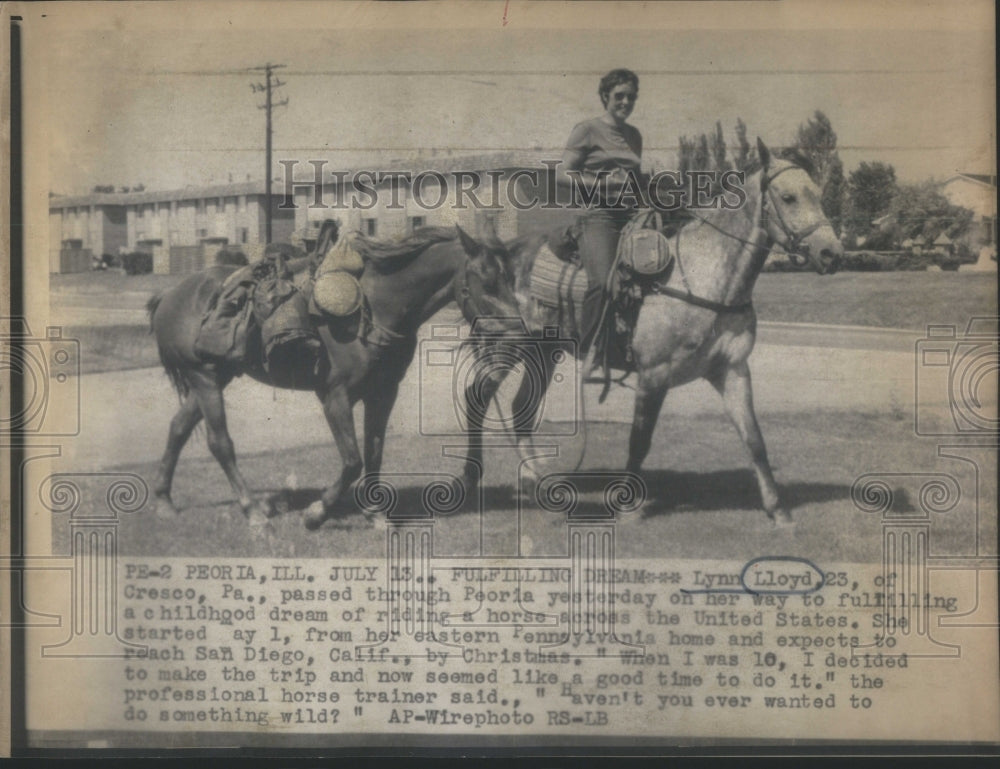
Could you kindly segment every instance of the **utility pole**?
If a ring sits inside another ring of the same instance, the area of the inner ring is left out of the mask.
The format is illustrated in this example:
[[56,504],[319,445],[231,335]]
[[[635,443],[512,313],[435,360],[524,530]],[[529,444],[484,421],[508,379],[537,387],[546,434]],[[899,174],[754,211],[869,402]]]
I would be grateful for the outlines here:
[[257,107],[266,111],[265,169],[265,243],[270,245],[272,238],[272,108],[288,105],[288,98],[274,104],[272,97],[272,90],[286,84],[276,78],[272,79],[273,71],[286,65],[270,63],[250,69],[265,72],[265,83],[252,83],[250,87],[254,93],[265,92],[265,104]]

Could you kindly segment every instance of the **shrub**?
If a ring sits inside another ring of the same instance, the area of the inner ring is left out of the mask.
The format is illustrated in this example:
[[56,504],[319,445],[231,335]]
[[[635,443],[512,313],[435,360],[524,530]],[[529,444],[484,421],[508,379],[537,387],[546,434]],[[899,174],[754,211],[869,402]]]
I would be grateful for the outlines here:
[[121,256],[121,263],[124,270],[127,275],[150,274],[153,270],[153,258],[151,254],[144,252],[131,252]]
[[241,250],[232,250],[222,249],[216,255],[215,260],[215,264],[219,265],[236,266],[246,266],[249,262],[247,256]]

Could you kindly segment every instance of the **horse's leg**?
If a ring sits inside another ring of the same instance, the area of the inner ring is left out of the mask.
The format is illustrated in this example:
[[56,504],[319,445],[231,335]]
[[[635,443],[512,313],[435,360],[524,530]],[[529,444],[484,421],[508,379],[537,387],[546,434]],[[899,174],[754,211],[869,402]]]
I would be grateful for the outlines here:
[[668,389],[668,371],[666,365],[659,365],[652,369],[640,370],[634,408],[634,413],[629,442],[629,455],[626,468],[628,472],[637,473],[648,454],[653,434],[662,405]]
[[224,471],[244,513],[254,526],[264,525],[269,515],[268,503],[254,498],[245,480],[237,467],[234,446],[227,427],[224,401],[222,392],[228,380],[212,372],[200,371],[189,375],[189,381],[206,424],[207,440],[209,449]]
[[397,382],[390,384],[380,383],[378,392],[368,395],[364,399],[364,470],[366,475],[375,480],[380,471],[383,459],[385,436],[390,414],[398,394],[399,384]]
[[397,349],[392,359],[383,363],[381,367],[375,370],[370,378],[363,397],[364,407],[364,472],[374,481],[377,477],[382,465],[385,437],[389,418],[398,396],[399,386],[407,371],[416,348],[415,341],[412,345]]
[[467,499],[471,498],[480,481],[483,470],[483,418],[501,384],[510,372],[508,365],[492,366],[490,362],[491,351],[472,348],[469,354],[476,356],[477,360],[473,367],[476,377],[466,388],[464,393],[468,443],[462,481],[464,485]]
[[159,466],[154,486],[154,493],[156,501],[156,514],[171,518],[178,513],[171,499],[172,481],[179,455],[195,427],[203,416],[196,397],[192,391],[184,397],[180,408],[171,421],[166,448]]
[[788,524],[792,522],[789,513],[781,507],[778,489],[768,459],[765,444],[754,412],[750,371],[746,361],[727,366],[707,378],[722,396],[725,408],[737,429],[750,455],[760,491],[764,510],[779,524]]
[[538,368],[528,367],[512,402],[512,409],[517,449],[523,468],[521,477],[522,485],[521,491],[530,498],[539,479],[534,463],[538,456],[531,438],[536,429],[537,416],[552,380],[556,365],[547,349],[543,347],[540,363],[540,371],[541,381],[532,381],[532,372],[538,372]]
[[317,395],[322,401],[325,416],[332,432],[342,461],[342,468],[339,478],[331,485],[324,490],[319,501],[310,506],[305,515],[305,523],[308,529],[318,528],[326,520],[343,491],[361,475],[363,464],[357,441],[352,405],[345,385],[337,385],[326,391],[318,391]]

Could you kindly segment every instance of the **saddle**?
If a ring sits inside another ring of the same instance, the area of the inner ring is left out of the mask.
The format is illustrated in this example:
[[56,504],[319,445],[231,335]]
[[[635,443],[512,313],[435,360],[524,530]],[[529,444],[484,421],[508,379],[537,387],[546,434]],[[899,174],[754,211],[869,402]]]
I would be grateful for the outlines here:
[[276,350],[283,349],[282,362],[286,364],[291,353],[309,356],[312,361],[319,355],[320,343],[308,313],[309,275],[296,277],[288,267],[285,253],[276,248],[258,262],[238,269],[228,277],[214,295],[204,316],[194,347],[196,354],[205,359],[232,364],[252,363],[258,354],[264,369],[271,374],[276,368]]
[[[358,233],[341,238],[330,248],[338,233],[337,223],[329,219],[324,225],[314,251],[310,254],[309,269],[293,275],[287,259],[308,256],[290,244],[270,244],[265,252],[265,258],[232,273],[214,295],[206,312],[195,345],[195,352],[204,359],[233,364],[260,364],[276,381],[302,370],[303,364],[318,365],[322,346],[316,329],[319,324],[327,325],[336,340],[349,341],[356,338],[378,347],[393,341],[386,331],[375,326],[359,278],[366,265],[377,259],[391,260],[398,257],[392,247],[382,247],[385,253]],[[443,239],[443,235],[435,232],[427,236],[426,246]],[[371,249],[378,251],[373,256],[366,252]]]
[[[606,381],[610,381],[610,368],[624,370],[626,375],[634,369],[631,344],[638,315],[643,299],[658,281],[665,281],[673,267],[673,259],[661,214],[657,211],[640,211],[624,228],[619,240],[615,261],[608,277],[597,335],[593,343],[596,347],[594,360],[603,367]],[[586,273],[580,263],[578,250],[579,226],[575,225],[550,233],[545,239],[533,265],[530,286],[532,300],[558,314],[559,324],[578,339],[580,331],[577,308],[581,308],[588,286]]]

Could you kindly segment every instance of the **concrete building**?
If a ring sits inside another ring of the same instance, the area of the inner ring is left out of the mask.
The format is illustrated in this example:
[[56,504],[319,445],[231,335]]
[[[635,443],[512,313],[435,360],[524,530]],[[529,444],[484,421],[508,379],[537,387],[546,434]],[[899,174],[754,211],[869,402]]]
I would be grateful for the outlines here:
[[997,176],[962,173],[951,177],[941,184],[941,191],[952,204],[962,206],[973,211],[975,216],[974,225],[978,231],[973,233],[973,245],[996,248],[997,239]]
[[[50,271],[65,272],[88,270],[93,256],[138,251],[149,253],[153,258],[154,272],[164,274],[196,271],[209,264],[220,248],[229,245],[249,248],[265,241],[265,193],[262,182],[239,183],[159,192],[99,193],[50,199]],[[279,210],[280,191],[276,185],[272,191],[272,240],[290,239],[294,226],[294,214],[287,210]]]
[[[527,151],[456,157],[446,151],[386,162],[381,168],[342,170],[307,163],[285,164],[283,173],[292,175],[272,187],[272,240],[311,243],[323,219],[336,218],[343,227],[382,239],[399,238],[424,225],[461,226],[474,235],[481,234],[488,219],[500,237],[506,240],[527,232],[565,226],[577,212],[551,204],[552,158]],[[152,254],[154,273],[173,274],[192,272],[211,264],[217,251],[226,246],[242,249],[252,260],[261,256],[265,240],[265,195],[261,182],[240,183],[162,192],[99,193],[50,199],[50,271],[65,272],[90,269],[92,256],[138,251]]]
[[457,157],[446,152],[390,161],[378,168],[341,170],[302,163],[286,166],[282,205],[294,210],[296,231],[308,240],[326,218],[340,219],[342,227],[387,240],[404,236],[419,226],[461,226],[474,235],[481,235],[485,222],[490,219],[499,238],[510,239],[530,231],[560,226],[570,220],[576,212],[548,205],[551,186],[549,182],[551,157],[537,152],[509,152]]

